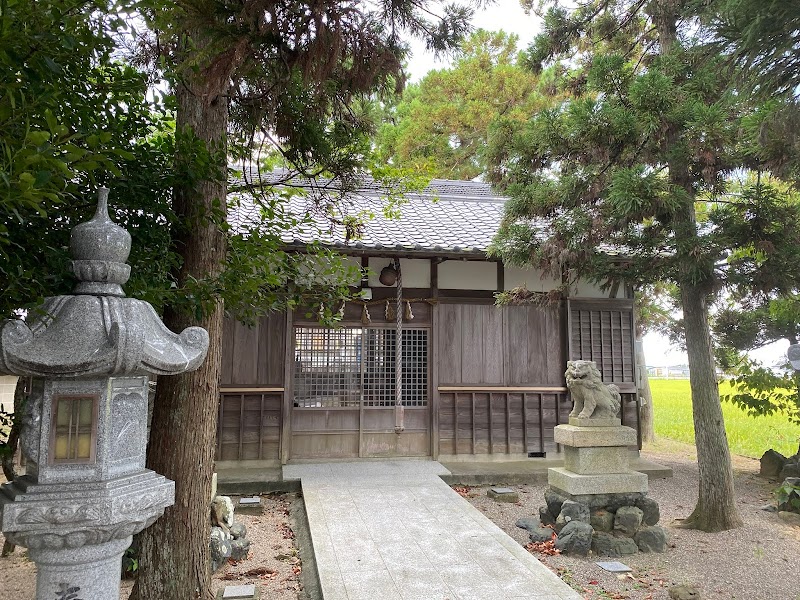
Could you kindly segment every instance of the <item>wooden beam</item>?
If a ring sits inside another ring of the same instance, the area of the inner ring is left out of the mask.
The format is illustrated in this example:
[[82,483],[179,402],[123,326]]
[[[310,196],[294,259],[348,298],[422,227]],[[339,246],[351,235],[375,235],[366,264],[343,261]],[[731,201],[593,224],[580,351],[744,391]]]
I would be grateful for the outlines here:
[[[429,337],[429,356],[428,371],[430,375],[428,384],[430,393],[430,401],[429,405],[431,410],[430,421],[431,432],[430,436],[431,442],[431,455],[434,460],[438,460],[440,449],[439,415],[440,405],[440,399],[438,387],[439,379],[439,309],[438,304],[433,304],[431,311],[431,327]],[[438,263],[437,259],[430,259],[430,275],[431,297],[438,298]]]
[[220,393],[279,393],[285,391],[285,387],[225,387],[220,389]]
[[503,262],[497,262],[497,292],[503,292],[505,287],[505,270]]
[[566,392],[568,388],[561,386],[481,386],[477,385],[475,386],[440,386],[437,391],[444,392],[510,392]]

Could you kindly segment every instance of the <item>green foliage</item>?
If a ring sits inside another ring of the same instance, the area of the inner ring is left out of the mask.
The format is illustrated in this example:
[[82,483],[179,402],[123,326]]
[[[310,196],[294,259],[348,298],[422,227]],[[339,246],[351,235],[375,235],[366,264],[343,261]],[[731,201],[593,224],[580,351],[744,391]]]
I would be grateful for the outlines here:
[[[791,190],[769,179],[741,186],[730,174],[771,165],[756,141],[760,120],[752,117],[765,108],[729,86],[730,80],[719,77],[722,58],[710,56],[702,42],[702,22],[689,4],[679,13],[663,3],[587,2],[572,12],[555,6],[546,13],[544,34],[538,35],[528,54],[528,64],[557,73],[552,96],[556,106],[533,115],[521,128],[498,118],[491,139],[489,177],[510,197],[501,229],[491,251],[514,264],[532,264],[556,275],[567,274],[570,282],[584,277],[606,285],[617,280],[640,286],[669,284],[699,286],[707,294],[726,289],[739,300],[760,295],[780,296],[795,289],[800,235],[800,211]],[[679,30],[670,34],[670,22]]]
[[77,181],[103,181],[105,174],[119,175],[118,161],[129,156],[127,147],[120,143],[137,123],[137,110],[143,99],[144,77],[132,67],[113,61],[114,42],[111,33],[124,27],[123,19],[108,10],[106,2],[95,0],[40,1],[6,0],[0,9],[0,86],[3,90],[0,103],[0,253],[9,252],[8,227],[25,227],[27,214],[46,211],[49,207],[75,195]]
[[157,108],[147,102],[147,78],[128,64],[115,61],[116,35],[126,26],[114,8],[93,0],[44,1],[34,2],[5,1],[0,9],[0,83],[5,93],[0,98],[0,319],[39,303],[44,296],[69,292],[72,285],[67,248],[70,228],[93,213],[97,186],[105,184],[112,188],[112,216],[131,231],[134,240],[132,280],[128,289],[149,298],[161,295],[153,290],[166,285],[162,269],[173,260],[168,251],[170,213],[167,180],[171,172],[162,133],[169,126],[152,112]]
[[486,170],[485,150],[491,121],[501,115],[511,122],[519,123],[543,106],[543,96],[538,92],[539,78],[517,65],[517,36],[499,32],[479,30],[463,41],[452,68],[430,72],[417,84],[409,86],[398,104],[387,109],[386,123],[379,129],[376,142],[379,159],[400,166],[427,171],[431,176],[452,179],[472,179]]
[[780,0],[715,0],[711,5],[709,21],[718,46],[737,64],[743,67],[750,80],[750,87],[766,96],[776,93],[797,96],[800,83],[800,6],[795,2],[784,2]]
[[0,403],[0,457],[9,450],[7,444],[8,438],[14,419],[14,415],[13,411],[7,411],[5,406]]
[[[784,414],[777,413],[755,417],[751,416],[748,411],[732,403],[725,402],[722,406],[728,441],[732,453],[759,459],[767,449],[771,448],[788,456],[795,453],[800,436],[800,425],[789,422]],[[654,421],[655,435],[691,444],[695,443],[692,409],[691,392],[688,380],[667,380],[650,378],[650,384],[652,392],[654,413],[657,417]],[[726,396],[733,391],[724,380],[720,385],[721,393]]]
[[800,487],[787,482],[785,482],[775,490],[775,494],[777,502],[780,505],[788,504],[788,505],[793,512],[800,512]]
[[122,578],[127,579],[134,578],[138,575],[139,565],[138,550],[134,545],[125,550],[122,557]]
[[731,402],[752,416],[769,415],[780,415],[785,417],[793,423],[800,423],[800,397],[798,393],[797,376],[793,371],[784,371],[777,373],[772,370],[756,365],[749,361],[745,361],[736,371],[735,375],[729,380],[730,393],[720,395],[722,399]]

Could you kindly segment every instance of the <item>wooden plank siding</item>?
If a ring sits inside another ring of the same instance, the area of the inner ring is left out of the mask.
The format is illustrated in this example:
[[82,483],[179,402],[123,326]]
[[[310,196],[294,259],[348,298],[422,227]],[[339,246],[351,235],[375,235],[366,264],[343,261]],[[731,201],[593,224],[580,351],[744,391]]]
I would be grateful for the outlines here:
[[563,342],[563,311],[559,308],[544,309],[530,306],[499,307],[492,305],[446,303],[438,306],[437,329],[439,365],[439,386],[464,385],[485,385],[522,386],[562,385],[565,360],[565,346]]
[[[444,391],[439,389],[439,455],[484,454],[542,454],[556,450],[553,429],[559,421],[559,406],[566,402],[566,389],[558,391]],[[560,422],[564,422],[568,409],[562,409]]]
[[281,408],[283,400],[283,390],[268,392],[221,392],[220,397],[217,438],[216,459],[220,461],[235,460],[272,460],[276,461],[280,460],[281,416]]
[[592,360],[596,362],[604,383],[617,385],[620,389],[622,397],[622,407],[620,414],[622,424],[636,429],[639,437],[638,447],[641,447],[641,436],[636,388],[636,370],[634,344],[635,328],[633,299],[569,299],[567,309],[570,335],[568,352],[570,360]]
[[223,331],[222,363],[220,383],[222,388],[234,386],[239,387],[284,387],[284,364],[286,348],[286,313],[272,313],[261,318],[256,325],[251,327],[230,319],[225,320]]
[[553,439],[553,426],[565,421],[568,411],[563,375],[566,358],[564,312],[562,307],[544,308],[529,306],[498,307],[491,304],[466,304],[446,303],[438,306],[435,338],[439,361],[437,422],[438,454],[446,456],[464,454],[542,454],[556,449]]
[[633,302],[629,300],[577,300],[569,299],[568,304],[570,327],[569,360],[595,360],[604,382],[617,384],[623,391],[631,391],[635,390],[634,328]]

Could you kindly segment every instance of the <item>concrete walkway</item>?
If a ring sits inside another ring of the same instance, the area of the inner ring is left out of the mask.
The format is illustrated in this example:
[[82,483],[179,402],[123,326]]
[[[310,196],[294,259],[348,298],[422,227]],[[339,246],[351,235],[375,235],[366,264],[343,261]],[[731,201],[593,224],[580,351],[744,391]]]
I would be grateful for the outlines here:
[[435,461],[387,461],[286,465],[283,470],[283,479],[301,481],[320,582],[325,600],[500,600],[508,599],[549,600],[579,600],[580,596],[516,542],[448,486],[440,477],[450,472]]

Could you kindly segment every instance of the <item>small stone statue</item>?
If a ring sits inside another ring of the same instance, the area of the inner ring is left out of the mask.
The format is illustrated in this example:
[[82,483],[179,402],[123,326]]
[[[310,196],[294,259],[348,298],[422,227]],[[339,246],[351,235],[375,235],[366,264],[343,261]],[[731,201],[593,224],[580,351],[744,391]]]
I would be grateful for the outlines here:
[[621,401],[619,389],[616,385],[606,385],[601,382],[601,375],[595,362],[583,360],[567,361],[567,369],[565,373],[566,382],[574,403],[574,407],[569,416],[583,419],[616,418],[621,406]]

